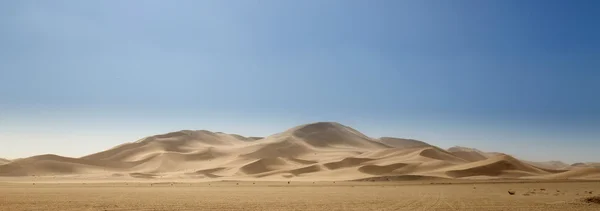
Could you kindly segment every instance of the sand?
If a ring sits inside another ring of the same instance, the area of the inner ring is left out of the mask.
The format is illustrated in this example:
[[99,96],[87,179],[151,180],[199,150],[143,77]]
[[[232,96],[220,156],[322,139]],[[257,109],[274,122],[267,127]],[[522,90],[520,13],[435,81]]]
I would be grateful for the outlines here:
[[10,160],[2,158],[0,158],[0,165],[6,164],[12,161],[10,161]]
[[553,169],[560,169],[567,170],[572,168],[572,166],[563,162],[559,161],[548,161],[540,162],[528,161],[524,161],[524,162],[529,164],[540,168]]
[[[44,182],[34,184],[16,182],[0,184],[0,210],[362,210],[520,210],[547,211],[558,210],[600,210],[600,205],[586,202],[584,198],[595,196],[600,192],[600,182],[538,182],[532,183],[514,182],[474,183],[462,181],[457,182],[439,181],[389,182],[295,182],[266,182],[262,181],[185,183],[156,182],[150,184],[147,179],[124,183],[104,183],[100,181],[96,183],[70,183]],[[508,195],[509,190],[515,191],[515,195]]]
[[418,140],[386,137],[382,138],[372,138],[352,128],[334,122],[319,122],[295,127],[267,137],[245,137],[240,135],[202,130],[186,130],[146,137],[137,141],[120,145],[104,151],[78,158],[65,157],[51,154],[12,160],[0,160],[0,177],[37,177],[122,180],[135,179],[156,179],[161,178],[188,179],[203,181],[241,180],[264,181],[339,181],[373,179],[378,180],[412,177],[450,179],[564,179],[595,180],[600,179],[600,168],[595,168],[593,163],[583,163],[576,166],[569,166],[561,162],[535,162],[523,161],[502,153],[488,153],[465,147],[455,147],[445,150]]
[[[267,137],[245,137],[240,135],[200,130],[186,130],[151,136],[79,158],[66,157],[50,154],[10,160],[0,159],[0,210],[546,210],[600,210],[600,206],[584,202],[584,197],[591,197],[600,192],[600,169],[596,163],[565,164],[559,161],[539,162],[524,161],[503,153],[482,151],[466,147],[453,147],[447,150],[418,140],[388,137],[372,138],[352,128],[331,121],[301,125]],[[516,191],[510,196],[507,191]]]

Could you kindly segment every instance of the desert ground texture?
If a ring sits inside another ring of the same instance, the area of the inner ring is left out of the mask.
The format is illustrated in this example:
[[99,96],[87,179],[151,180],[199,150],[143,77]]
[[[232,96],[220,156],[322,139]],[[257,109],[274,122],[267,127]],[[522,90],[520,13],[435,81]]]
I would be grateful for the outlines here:
[[[34,184],[21,182],[0,182],[0,210],[591,210],[600,210],[600,204],[588,203],[583,198],[594,196],[600,191],[600,182],[483,182],[473,183],[467,182],[431,181],[409,182],[293,182],[289,184],[285,182],[212,182],[194,183],[178,182],[174,183],[164,182],[133,181],[113,183],[87,183],[73,182],[63,183],[47,182]],[[509,190],[514,191],[514,195],[507,194]]]
[[454,147],[446,149],[418,140],[388,137],[373,138],[345,125],[333,122],[318,122],[299,126],[265,137],[252,137],[202,130],[184,130],[165,134],[149,136],[133,142],[122,144],[106,150],[76,158],[51,154],[15,159],[0,159],[0,210],[600,210],[594,199],[600,192],[600,168],[597,162],[584,161],[570,165],[560,161],[527,161],[499,152],[486,152],[466,147]]

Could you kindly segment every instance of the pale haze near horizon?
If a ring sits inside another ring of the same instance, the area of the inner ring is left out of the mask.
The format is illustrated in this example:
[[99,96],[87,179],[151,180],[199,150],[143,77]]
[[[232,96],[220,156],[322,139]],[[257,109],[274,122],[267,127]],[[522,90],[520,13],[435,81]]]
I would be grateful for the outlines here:
[[537,3],[464,1],[449,2],[437,1],[302,1],[234,1],[230,2],[214,1],[112,1],[92,2],[70,1],[7,1],[0,4],[0,157],[17,158],[49,153],[77,157],[100,151],[147,136],[186,129],[219,131],[247,136],[267,136],[301,124],[322,121],[333,121],[352,127],[372,137],[390,136],[417,139],[445,148],[457,145],[507,153],[522,159],[538,161],[559,160],[567,162],[600,161],[600,96],[600,40],[594,1]]

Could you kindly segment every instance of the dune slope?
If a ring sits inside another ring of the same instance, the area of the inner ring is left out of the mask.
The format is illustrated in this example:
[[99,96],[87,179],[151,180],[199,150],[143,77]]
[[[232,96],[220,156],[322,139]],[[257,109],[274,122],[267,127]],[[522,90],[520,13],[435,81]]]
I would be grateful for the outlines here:
[[12,161],[10,161],[10,160],[2,158],[0,158],[0,165],[6,164]]
[[445,150],[418,140],[386,137],[380,138],[371,138],[350,127],[335,122],[319,122],[310,124],[301,125],[267,137],[245,137],[240,135],[200,130],[185,130],[146,137],[134,142],[122,144],[107,150],[78,158],[72,158],[55,155],[42,155],[12,160],[0,160],[0,176],[70,176],[75,175],[79,178],[98,177],[141,178],[145,179],[164,178],[178,178],[222,180],[371,180],[395,180],[427,178],[492,178],[573,179],[597,179],[600,174],[592,163],[583,163],[573,167],[560,162],[527,162],[499,153],[488,153],[465,147],[455,147]]

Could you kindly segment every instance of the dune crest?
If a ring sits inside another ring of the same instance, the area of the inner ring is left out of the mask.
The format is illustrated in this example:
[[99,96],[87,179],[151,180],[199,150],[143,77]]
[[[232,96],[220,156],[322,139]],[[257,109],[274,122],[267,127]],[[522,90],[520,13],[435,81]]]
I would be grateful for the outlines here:
[[474,179],[487,178],[575,179],[600,179],[600,172],[597,163],[579,163],[572,166],[558,161],[544,162],[521,161],[511,156],[500,153],[490,153],[467,147],[453,147],[446,150],[418,140],[388,137],[371,138],[350,127],[334,122],[318,122],[298,126],[267,137],[245,137],[240,135],[202,130],[185,130],[146,137],[134,142],[122,144],[107,150],[78,158],[72,158],[48,154],[13,160],[0,159],[0,176],[49,176],[76,175],[81,178],[89,175],[116,178],[137,178],[150,179],[166,177],[180,178],[234,180],[238,179],[265,180],[406,180],[429,178],[450,178]]
[[411,139],[396,138],[390,137],[382,137],[378,139],[378,141],[390,147],[397,148],[410,148],[427,147],[432,146],[422,141]]

